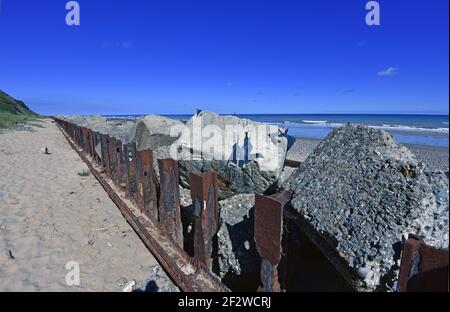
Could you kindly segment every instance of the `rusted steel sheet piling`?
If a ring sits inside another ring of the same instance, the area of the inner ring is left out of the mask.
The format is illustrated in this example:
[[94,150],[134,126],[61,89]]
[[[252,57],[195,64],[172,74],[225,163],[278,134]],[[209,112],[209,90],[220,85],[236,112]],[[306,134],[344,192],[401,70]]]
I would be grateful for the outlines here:
[[255,241],[259,255],[262,259],[261,266],[261,279],[262,285],[259,290],[263,292],[277,292],[281,291],[279,282],[278,271],[278,266],[280,262],[282,253],[283,215],[283,211],[286,205],[292,199],[292,192],[284,191],[271,196],[255,195],[255,218],[254,229]]
[[139,152],[137,152],[136,155],[135,167],[136,171],[136,191],[135,198],[137,205],[142,213],[143,212],[144,212],[145,207],[144,202],[144,196],[143,177],[144,175],[142,161],[141,162],[141,157],[139,157]]
[[159,207],[160,221],[163,225],[171,239],[181,248],[183,248],[183,228],[181,220],[180,204],[179,173],[178,162],[172,159],[159,159],[158,163],[160,175],[160,194]]
[[89,129],[84,127],[82,129],[83,147],[84,151],[89,154],[92,152],[90,152],[89,135]]
[[136,144],[134,143],[124,144],[124,154],[123,156],[125,163],[127,177],[126,178],[126,193],[129,198],[134,198],[136,194],[137,183],[136,178]]
[[[107,174],[103,164],[96,166],[86,157],[89,153],[85,150],[80,137],[80,127],[54,117],[59,128],[71,146],[83,160],[119,209],[129,223],[173,280],[183,291],[194,292],[226,292],[230,291],[220,280],[217,276],[203,266],[196,264],[182,248],[166,235],[162,235],[158,226],[146,213],[142,214],[136,202],[132,188],[128,190],[133,196],[127,196]],[[147,178],[154,182],[154,174],[147,174],[153,171],[153,163],[150,150],[136,158],[136,148],[131,145],[126,145],[121,149],[115,150],[115,154],[120,157],[123,164],[127,164],[124,168],[124,178],[135,174],[135,163],[140,162],[139,167]],[[102,145],[102,164],[106,160],[109,153],[106,144]],[[99,141],[105,143],[106,136],[98,134]],[[145,185],[147,179],[143,179],[144,188],[149,189]],[[149,195],[153,200],[155,199],[155,195]],[[144,200],[146,195],[144,190]]]
[[93,153],[93,159],[97,165],[100,165],[101,163],[101,153],[100,156],[97,152],[97,151],[96,147],[100,144],[99,135],[97,132],[93,131],[91,131],[92,135]]
[[109,176],[109,158],[107,150],[107,140],[106,135],[100,133],[99,135],[100,139],[101,149],[101,162],[103,170],[105,171],[108,176]]
[[126,185],[125,174],[125,168],[124,170],[125,164],[123,158],[123,145],[121,141],[117,139],[116,138],[115,144],[115,148],[114,153],[116,158],[117,164],[116,184],[122,189],[125,190]]
[[116,138],[112,137],[109,137],[107,141],[108,147],[108,151],[110,170],[110,176],[113,181],[117,184],[118,178],[118,167],[119,165],[117,157],[116,142]]
[[138,151],[137,156],[136,166],[137,170],[137,197],[136,199],[140,207],[142,212],[146,214],[152,221],[157,222],[158,220],[158,206],[157,195],[156,182],[154,173],[153,162],[153,152],[150,150],[145,150],[141,151]]
[[94,158],[94,148],[93,135],[92,130],[88,129],[87,128],[87,132],[88,148],[88,153],[90,157]]
[[194,259],[199,263],[203,264],[207,269],[212,270],[213,261],[212,257],[214,249],[213,243],[213,239],[218,230],[218,222],[219,218],[218,213],[218,179],[217,172],[211,171],[201,175],[193,174],[190,175],[190,179],[191,195],[194,206],[195,221],[194,244]]
[[90,136],[91,152],[91,156],[95,161],[96,159],[96,153],[95,146],[96,148],[95,139],[95,135],[94,131],[90,130]]
[[402,255],[401,265],[398,283],[398,290],[401,292],[423,292],[427,291],[436,292],[448,292],[448,280],[449,258],[448,249],[439,249],[429,246],[424,243],[423,239],[410,233],[408,240],[404,243]]

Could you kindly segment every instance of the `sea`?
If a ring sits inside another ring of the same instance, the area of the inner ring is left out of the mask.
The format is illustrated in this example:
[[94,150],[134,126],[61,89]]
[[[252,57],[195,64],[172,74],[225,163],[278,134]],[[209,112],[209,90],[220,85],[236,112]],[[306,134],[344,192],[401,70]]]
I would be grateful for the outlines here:
[[[392,134],[399,143],[441,147],[449,147],[449,115],[406,115],[344,114],[235,114],[236,116],[260,122],[264,122],[277,125],[288,130],[288,134],[296,137],[318,139],[324,139],[330,132],[334,128],[342,126],[349,123],[354,124],[360,124],[375,128],[382,129]],[[116,115],[112,116],[104,116],[109,118],[134,119],[141,117],[143,115]],[[168,117],[180,120],[189,120],[193,115],[164,115]]]

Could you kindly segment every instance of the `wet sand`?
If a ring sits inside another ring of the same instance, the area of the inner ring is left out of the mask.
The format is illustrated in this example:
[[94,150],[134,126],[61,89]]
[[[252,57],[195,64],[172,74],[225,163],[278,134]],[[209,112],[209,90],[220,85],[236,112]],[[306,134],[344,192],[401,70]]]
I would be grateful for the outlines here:
[[[150,252],[136,234],[95,178],[91,175],[83,177],[77,174],[89,170],[51,120],[43,120],[40,125],[31,127],[31,131],[3,131],[0,135],[0,291],[121,291],[128,281],[135,280],[139,288],[155,291],[175,291],[176,289]],[[79,262],[81,286],[67,286],[66,275],[70,272],[66,268],[66,264],[72,261]],[[49,150],[49,156],[42,152],[46,146]]]

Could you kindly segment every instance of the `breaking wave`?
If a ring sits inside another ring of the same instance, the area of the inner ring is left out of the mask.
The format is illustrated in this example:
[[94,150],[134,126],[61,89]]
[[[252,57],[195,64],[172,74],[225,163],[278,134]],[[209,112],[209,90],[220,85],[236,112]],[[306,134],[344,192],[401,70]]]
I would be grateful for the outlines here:
[[[449,133],[449,127],[429,128],[419,127],[404,125],[391,125],[387,124],[379,125],[375,125],[367,124],[368,127],[385,130],[398,131],[410,131],[438,133]],[[335,128],[340,127],[345,125],[345,123],[332,122],[322,121],[302,120],[301,122],[284,121],[284,126],[299,127],[322,127]]]

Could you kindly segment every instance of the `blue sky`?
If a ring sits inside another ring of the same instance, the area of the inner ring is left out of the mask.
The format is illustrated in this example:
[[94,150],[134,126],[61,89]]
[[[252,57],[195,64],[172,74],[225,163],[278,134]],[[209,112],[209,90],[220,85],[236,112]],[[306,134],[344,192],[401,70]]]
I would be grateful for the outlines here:
[[238,0],[177,1],[165,0],[78,0],[81,7],[81,26],[71,28],[65,24],[65,0],[0,0],[0,89],[24,101],[41,114],[139,114],[143,113],[174,114],[192,113],[198,108],[227,113],[421,113],[448,114],[449,91],[448,0],[417,1],[405,0],[381,0],[381,26],[370,27],[365,24],[365,0]]

